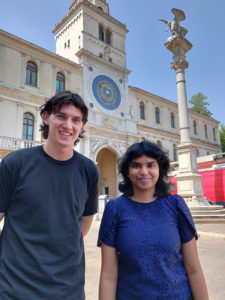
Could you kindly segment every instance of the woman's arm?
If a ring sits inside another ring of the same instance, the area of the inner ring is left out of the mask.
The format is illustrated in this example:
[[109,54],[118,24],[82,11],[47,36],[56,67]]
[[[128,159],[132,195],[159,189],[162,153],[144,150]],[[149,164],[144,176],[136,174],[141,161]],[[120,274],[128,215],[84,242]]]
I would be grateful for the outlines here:
[[116,249],[112,247],[110,247],[103,243],[101,243],[102,258],[101,273],[100,277],[99,294],[99,300],[115,300],[116,298],[117,279],[118,277],[118,259]]
[[182,250],[184,261],[184,266],[186,270],[188,277],[190,286],[194,300],[209,300],[207,288],[205,280],[202,269],[200,263],[197,250],[196,241],[195,236],[192,240],[186,243],[182,244]]

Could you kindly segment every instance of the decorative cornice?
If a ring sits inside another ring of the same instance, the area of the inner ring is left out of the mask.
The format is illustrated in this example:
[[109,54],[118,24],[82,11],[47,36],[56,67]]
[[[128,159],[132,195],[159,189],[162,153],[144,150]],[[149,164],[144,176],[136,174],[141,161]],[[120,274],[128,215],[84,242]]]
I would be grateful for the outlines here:
[[16,51],[20,52],[24,55],[31,55],[37,59],[46,61],[51,64],[56,64],[56,59],[58,64],[63,64],[65,69],[65,67],[72,69],[75,74],[75,71],[80,72],[78,73],[82,72],[82,67],[78,64],[72,61],[52,52],[47,50],[32,43],[22,39],[18,37],[0,29],[0,41],[4,46],[15,50]]
[[168,50],[175,54],[178,52],[182,52],[184,54],[189,51],[192,47],[192,44],[185,38],[181,35],[179,35],[175,37],[170,39],[169,41],[164,44]]
[[55,34],[59,29],[60,31],[61,26],[63,26],[66,21],[83,5],[92,9],[99,15],[106,18],[107,19],[111,22],[118,26],[120,26],[121,29],[127,32],[129,31],[126,29],[126,25],[120,22],[103,11],[100,10],[94,5],[87,0],[78,0],[78,1],[70,6],[70,10],[68,14],[57,24],[52,32]]
[[92,59],[96,62],[96,61],[101,64],[105,64],[108,68],[115,69],[115,70],[120,72],[121,73],[127,74],[127,75],[131,73],[131,71],[125,68],[123,68],[114,64],[110,62],[105,61],[104,59],[99,57],[95,55],[91,52],[83,48],[81,49],[75,53],[79,58],[83,56],[86,56]]
[[188,68],[189,65],[187,61],[183,58],[180,59],[175,61],[170,64],[172,69],[176,70],[176,71],[180,70],[184,70],[184,69]]

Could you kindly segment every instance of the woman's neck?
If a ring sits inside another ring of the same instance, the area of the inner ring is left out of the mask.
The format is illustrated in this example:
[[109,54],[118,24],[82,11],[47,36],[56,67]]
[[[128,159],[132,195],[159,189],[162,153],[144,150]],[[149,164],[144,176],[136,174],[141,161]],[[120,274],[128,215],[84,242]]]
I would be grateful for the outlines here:
[[133,200],[139,202],[146,203],[154,201],[157,197],[155,195],[155,189],[152,191],[137,191],[139,190],[134,191],[134,195],[130,197]]

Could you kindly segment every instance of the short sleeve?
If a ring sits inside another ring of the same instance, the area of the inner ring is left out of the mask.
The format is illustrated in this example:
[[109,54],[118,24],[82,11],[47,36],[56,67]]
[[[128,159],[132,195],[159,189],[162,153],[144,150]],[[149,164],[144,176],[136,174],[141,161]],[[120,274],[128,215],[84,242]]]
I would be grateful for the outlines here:
[[10,174],[9,169],[6,164],[5,160],[3,159],[0,164],[0,212],[6,212],[8,207],[10,195],[11,195],[12,185],[10,182]]
[[176,195],[177,204],[177,208],[178,226],[181,239],[181,243],[185,243],[190,241],[194,236],[197,240],[198,238],[197,233],[192,216],[190,211],[186,203],[182,197],[178,195]]
[[98,197],[98,186],[99,174],[95,165],[94,166],[92,162],[88,168],[88,191],[88,196],[87,200],[85,204],[85,209],[83,213],[83,216],[89,216],[94,214],[97,213]]
[[101,242],[109,246],[116,248],[116,233],[117,223],[116,204],[116,200],[111,200],[107,202],[103,215],[98,238],[97,246],[101,247]]

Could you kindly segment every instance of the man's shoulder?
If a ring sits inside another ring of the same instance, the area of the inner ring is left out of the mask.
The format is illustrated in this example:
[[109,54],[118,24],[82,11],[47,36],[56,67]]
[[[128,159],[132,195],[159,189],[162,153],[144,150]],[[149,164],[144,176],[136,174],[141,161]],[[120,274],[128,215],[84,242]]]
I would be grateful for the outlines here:
[[2,159],[7,162],[7,161],[11,161],[19,159],[22,159],[24,157],[31,156],[31,157],[36,153],[40,152],[40,148],[43,146],[37,146],[33,147],[20,149],[10,153]]
[[78,152],[76,152],[77,157],[79,161],[83,164],[85,165],[83,166],[89,166],[87,167],[91,166],[96,167],[95,163],[94,162],[94,161],[89,158]]

